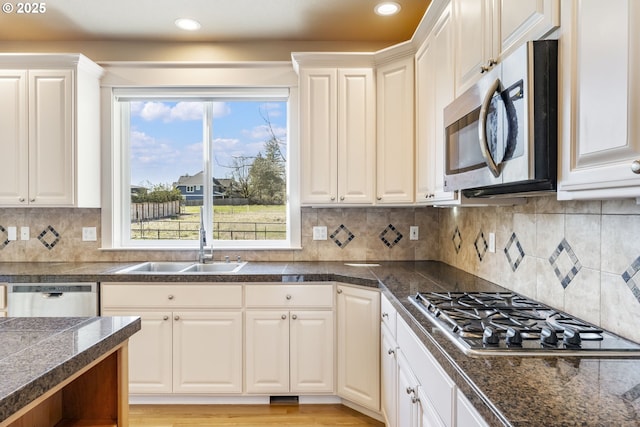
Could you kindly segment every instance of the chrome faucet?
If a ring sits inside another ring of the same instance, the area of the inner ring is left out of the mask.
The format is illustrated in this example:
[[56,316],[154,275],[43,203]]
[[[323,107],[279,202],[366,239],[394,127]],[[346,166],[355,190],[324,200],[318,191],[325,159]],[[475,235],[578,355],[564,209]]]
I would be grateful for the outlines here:
[[212,247],[210,256],[205,255],[206,239],[206,231],[204,225],[204,214],[202,206],[200,209],[200,218],[199,239],[199,243],[198,262],[202,264],[208,259],[213,259],[213,247]]

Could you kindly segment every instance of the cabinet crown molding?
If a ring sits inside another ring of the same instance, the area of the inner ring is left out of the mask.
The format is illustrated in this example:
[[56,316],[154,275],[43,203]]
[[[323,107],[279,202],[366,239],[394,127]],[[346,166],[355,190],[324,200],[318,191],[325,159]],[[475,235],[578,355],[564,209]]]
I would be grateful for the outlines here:
[[333,68],[340,67],[373,67],[375,64],[375,53],[369,52],[293,52],[291,56],[294,69],[299,74],[299,67],[329,67]]
[[27,69],[34,68],[68,68],[70,69],[79,68],[94,75],[99,78],[103,73],[103,68],[82,54],[68,53],[61,54],[15,53],[0,53],[0,68],[8,69],[13,68]]

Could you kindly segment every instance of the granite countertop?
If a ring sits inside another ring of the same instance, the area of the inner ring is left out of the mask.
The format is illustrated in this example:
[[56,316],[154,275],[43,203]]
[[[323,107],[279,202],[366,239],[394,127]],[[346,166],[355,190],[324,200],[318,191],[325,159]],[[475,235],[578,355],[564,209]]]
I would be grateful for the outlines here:
[[237,274],[168,275],[164,274],[117,274],[116,271],[133,263],[0,263],[0,282],[65,281],[106,281],[235,282],[268,281],[277,282],[338,281],[365,286],[379,287],[456,384],[491,426],[640,426],[640,358],[621,359],[584,357],[535,357],[505,356],[471,357],[464,354],[440,332],[408,301],[408,297],[418,292],[439,291],[504,291],[504,288],[439,262],[420,261],[416,262],[383,262],[378,266],[352,267],[341,262],[249,263]]
[[68,318],[0,318],[0,423],[98,358],[112,350],[140,329],[140,319],[136,317],[72,317]]

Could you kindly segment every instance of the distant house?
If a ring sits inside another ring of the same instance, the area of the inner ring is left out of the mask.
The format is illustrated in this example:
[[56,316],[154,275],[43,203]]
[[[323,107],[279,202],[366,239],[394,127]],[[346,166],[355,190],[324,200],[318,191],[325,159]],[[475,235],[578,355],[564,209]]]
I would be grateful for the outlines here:
[[[203,172],[201,171],[194,175],[183,175],[173,184],[174,188],[178,189],[186,202],[202,202],[203,198]],[[228,186],[232,180],[226,179],[219,180],[213,177],[213,193],[212,195],[214,199],[223,199],[227,197],[227,187],[220,181],[224,181]]]
[[145,194],[148,192],[148,188],[143,186],[131,185],[130,188],[131,196],[137,196]]

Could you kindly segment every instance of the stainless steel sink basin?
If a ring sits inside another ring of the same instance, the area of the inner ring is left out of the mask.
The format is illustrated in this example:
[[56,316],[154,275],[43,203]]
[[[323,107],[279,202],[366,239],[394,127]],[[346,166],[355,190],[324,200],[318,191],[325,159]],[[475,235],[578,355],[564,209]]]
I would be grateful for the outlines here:
[[164,274],[201,273],[235,273],[241,269],[247,262],[237,263],[215,262],[204,264],[190,262],[168,261],[166,262],[145,262],[128,267],[118,271],[117,274],[129,274],[160,273]]
[[235,273],[241,269],[247,262],[238,263],[234,262],[225,263],[227,262],[212,262],[214,263],[199,264],[201,263],[195,264],[181,271],[181,272],[186,273]]

